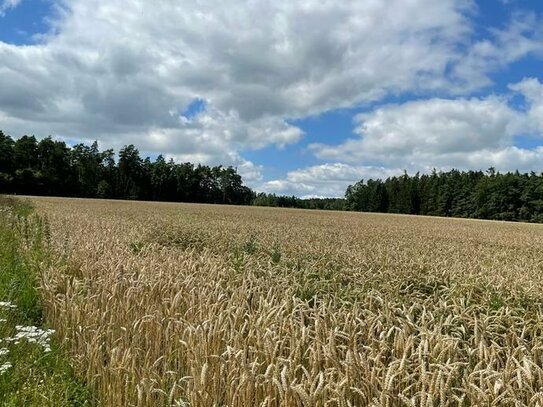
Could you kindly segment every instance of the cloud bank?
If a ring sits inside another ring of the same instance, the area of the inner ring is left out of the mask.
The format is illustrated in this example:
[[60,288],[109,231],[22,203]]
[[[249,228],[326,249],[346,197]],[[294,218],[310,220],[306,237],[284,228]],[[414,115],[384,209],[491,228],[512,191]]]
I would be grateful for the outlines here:
[[[167,1],[159,2],[110,0],[56,0],[54,17],[50,18],[50,32],[40,34],[38,43],[22,46],[0,42],[0,121],[3,129],[15,136],[31,133],[83,140],[99,140],[103,146],[116,148],[132,142],[146,152],[166,152],[170,157],[212,164],[234,164],[259,189],[303,195],[337,195],[346,182],[365,174],[386,175],[400,168],[415,169],[439,166],[496,165],[505,168],[534,168],[541,151],[515,148],[512,139],[523,132],[534,134],[541,130],[541,84],[533,78],[511,86],[511,92],[523,94],[530,108],[525,112],[508,106],[507,96],[469,97],[470,93],[492,85],[492,73],[528,55],[539,55],[543,50],[539,20],[532,14],[515,14],[507,26],[488,29],[484,37],[476,36],[473,18],[478,8],[472,0],[302,1]],[[243,157],[245,151],[296,145],[306,136],[303,130],[291,124],[293,120],[340,108],[358,107],[369,111],[356,117],[354,125],[359,139],[311,145],[309,150],[323,163],[286,174],[284,179],[262,181],[264,167]],[[370,107],[392,95],[414,94],[415,101],[397,105]],[[196,100],[204,101],[204,109],[188,117],[183,113]],[[17,6],[17,0],[3,0],[0,11]],[[315,182],[302,177],[304,173],[315,177]]]

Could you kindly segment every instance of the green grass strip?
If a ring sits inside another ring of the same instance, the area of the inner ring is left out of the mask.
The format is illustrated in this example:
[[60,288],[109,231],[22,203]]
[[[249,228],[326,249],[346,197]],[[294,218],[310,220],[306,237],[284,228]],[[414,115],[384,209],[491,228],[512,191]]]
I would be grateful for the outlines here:
[[0,406],[94,406],[90,392],[75,376],[52,332],[48,328],[42,316],[37,277],[38,273],[37,265],[49,262],[49,254],[45,243],[48,237],[48,226],[46,221],[34,213],[30,203],[0,196]]

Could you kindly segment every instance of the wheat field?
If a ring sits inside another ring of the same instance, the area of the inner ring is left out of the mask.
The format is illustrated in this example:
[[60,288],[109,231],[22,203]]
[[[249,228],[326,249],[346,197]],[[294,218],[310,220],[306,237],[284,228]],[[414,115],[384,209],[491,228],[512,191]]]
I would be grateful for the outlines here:
[[79,376],[83,378],[104,406],[543,406],[543,225],[388,215],[224,206],[37,198],[32,202],[49,223],[48,243],[57,261],[41,268],[41,291],[46,317],[57,333]]

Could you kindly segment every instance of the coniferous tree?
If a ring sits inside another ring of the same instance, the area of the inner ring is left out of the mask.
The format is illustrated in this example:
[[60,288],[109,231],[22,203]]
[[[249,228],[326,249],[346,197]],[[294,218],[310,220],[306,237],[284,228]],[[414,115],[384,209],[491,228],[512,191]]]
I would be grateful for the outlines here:
[[345,209],[349,210],[430,215],[517,221],[543,222],[543,174],[538,175],[533,172],[529,174],[522,174],[518,172],[501,174],[491,167],[484,173],[480,171],[469,171],[465,172],[454,170],[439,173],[434,170],[430,174],[410,176],[390,177],[384,181],[376,180],[360,181],[348,187],[345,196]]
[[172,160],[166,161],[161,154],[153,162],[149,157],[142,159],[137,148],[133,145],[123,146],[116,162],[114,150],[100,151],[97,141],[90,145],[78,144],[70,148],[63,142],[48,137],[38,142],[34,136],[24,136],[15,141],[0,131],[0,193],[35,194],[65,196],[197,202],[239,204],[250,204],[254,197],[253,191],[244,185],[241,177],[233,167],[196,165],[189,163],[177,164]]

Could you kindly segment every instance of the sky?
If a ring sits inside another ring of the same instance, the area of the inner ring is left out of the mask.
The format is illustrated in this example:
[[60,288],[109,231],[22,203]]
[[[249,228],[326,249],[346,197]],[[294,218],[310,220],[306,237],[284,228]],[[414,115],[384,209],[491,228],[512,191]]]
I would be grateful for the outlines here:
[[465,170],[543,171],[543,0],[298,0],[0,0],[0,129],[15,138],[29,133],[41,138],[51,135],[70,144],[98,140],[101,147],[118,149],[127,144],[137,145],[143,157],[163,154],[176,161],[235,166],[247,184],[258,191],[307,197],[341,197],[348,185],[363,180],[455,168]]

